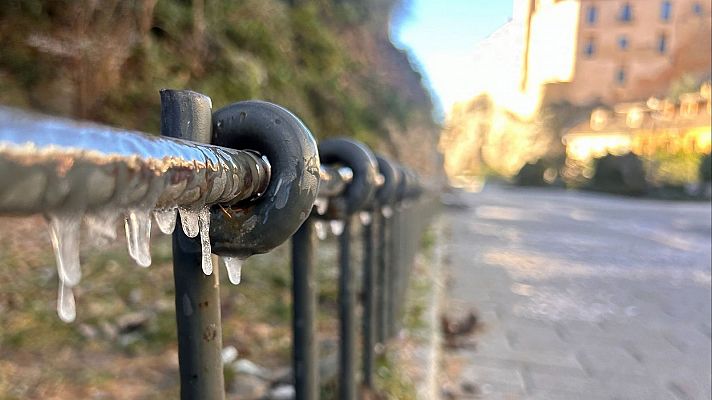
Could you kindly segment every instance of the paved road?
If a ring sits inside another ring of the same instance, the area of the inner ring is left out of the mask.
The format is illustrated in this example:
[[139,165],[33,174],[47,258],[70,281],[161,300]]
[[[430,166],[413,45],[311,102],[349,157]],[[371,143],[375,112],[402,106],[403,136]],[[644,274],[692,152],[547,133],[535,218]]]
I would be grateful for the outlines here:
[[499,187],[488,187],[481,193],[462,196],[469,209],[447,211],[451,237],[447,250],[451,279],[447,297],[452,309],[477,308],[485,327],[476,337],[477,346],[465,346],[449,353],[448,367],[460,370],[460,382],[473,383],[480,399],[646,399],[711,399],[710,287],[711,204],[650,201],[582,193]]

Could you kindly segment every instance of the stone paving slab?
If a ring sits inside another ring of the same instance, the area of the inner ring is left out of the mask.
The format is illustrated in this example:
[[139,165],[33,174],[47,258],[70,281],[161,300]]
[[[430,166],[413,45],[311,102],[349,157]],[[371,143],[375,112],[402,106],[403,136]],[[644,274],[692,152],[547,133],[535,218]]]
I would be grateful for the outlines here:
[[450,381],[477,385],[476,395],[464,398],[550,400],[648,399],[697,400],[711,399],[712,347],[710,340],[710,264],[711,216],[710,204],[654,201],[560,191],[488,187],[481,193],[463,196],[470,209],[453,211],[444,217],[449,225],[449,242],[444,251],[451,280],[446,292],[450,313],[477,311],[484,326],[470,344],[448,351],[443,363],[462,363],[458,377],[449,376]]

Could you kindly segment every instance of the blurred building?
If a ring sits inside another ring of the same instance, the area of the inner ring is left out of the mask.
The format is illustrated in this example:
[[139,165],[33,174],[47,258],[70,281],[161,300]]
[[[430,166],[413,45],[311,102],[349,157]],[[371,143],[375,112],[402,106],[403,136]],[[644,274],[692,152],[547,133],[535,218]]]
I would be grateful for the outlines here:
[[710,82],[703,84],[699,91],[682,94],[678,102],[652,97],[645,102],[621,103],[611,108],[596,108],[591,114],[589,120],[584,121],[568,130],[562,138],[566,147],[567,158],[579,161],[587,161],[610,154],[620,155],[630,152],[649,158],[661,153],[708,154],[712,149],[712,133],[711,124],[712,110],[710,97],[711,87]]
[[522,92],[539,91],[543,103],[566,101],[576,105],[599,103],[609,104],[646,99],[652,96],[664,97],[673,82],[687,74],[701,79],[709,77],[712,66],[711,55],[712,12],[710,1],[693,0],[528,0],[515,2],[518,12],[525,15],[524,51],[520,87]]
[[[566,134],[567,156],[586,159],[605,150],[644,152],[662,147],[689,149],[694,153],[708,149],[710,115],[701,108],[695,113],[685,111],[689,101],[677,97],[682,92],[693,92],[703,82],[709,81],[712,67],[712,5],[709,0],[513,0],[513,18],[479,44],[474,53],[477,64],[471,72],[482,79],[471,100],[457,105],[448,113],[446,124],[440,139],[440,151],[444,154],[446,171],[451,178],[466,179],[489,171],[511,177],[527,162],[534,162],[541,158],[558,159],[563,156],[562,135]],[[590,123],[605,114],[605,127]],[[670,112],[653,108],[663,106],[677,110],[671,118]],[[604,105],[589,119],[590,109]],[[643,115],[642,124],[628,119]],[[688,93],[688,98],[701,95]]]

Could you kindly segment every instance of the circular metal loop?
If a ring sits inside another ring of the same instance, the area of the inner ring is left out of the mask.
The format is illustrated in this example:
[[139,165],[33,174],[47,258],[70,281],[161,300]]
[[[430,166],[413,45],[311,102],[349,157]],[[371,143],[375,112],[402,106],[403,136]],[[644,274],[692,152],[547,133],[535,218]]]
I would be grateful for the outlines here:
[[406,196],[406,189],[408,184],[407,179],[407,175],[405,167],[400,166],[397,170],[398,181],[398,185],[396,189],[396,202],[400,202],[404,200]]
[[[378,164],[376,158],[366,145],[355,140],[343,138],[327,139],[319,144],[319,153],[323,164],[340,164],[350,168],[353,173],[353,179],[347,186],[341,198],[344,202],[330,202],[330,209],[327,214],[331,215],[341,213],[352,214],[365,208],[372,199],[376,190],[376,177],[378,169]],[[333,208],[341,208],[337,210]]]
[[422,188],[420,184],[420,180],[418,174],[414,171],[410,169],[406,168],[406,181],[407,181],[404,194],[405,198],[415,198],[419,197],[422,191]]
[[376,201],[381,205],[393,203],[396,198],[397,190],[400,180],[399,181],[400,175],[397,170],[397,165],[392,160],[380,155],[376,155],[379,171],[384,179],[384,184],[376,191]]
[[281,244],[294,234],[308,216],[318,192],[319,182],[319,157],[315,140],[306,126],[291,112],[275,104],[259,101],[243,101],[224,107],[213,114],[212,144],[232,148],[255,151],[267,158],[271,166],[271,179],[266,191],[259,198],[223,207],[212,207],[210,233],[213,252],[220,255],[245,258],[253,254],[266,253]]
[[398,170],[400,175],[400,181],[396,193],[396,198],[399,203],[406,199],[418,197],[422,190],[419,183],[419,179],[416,173],[409,168],[401,166]]

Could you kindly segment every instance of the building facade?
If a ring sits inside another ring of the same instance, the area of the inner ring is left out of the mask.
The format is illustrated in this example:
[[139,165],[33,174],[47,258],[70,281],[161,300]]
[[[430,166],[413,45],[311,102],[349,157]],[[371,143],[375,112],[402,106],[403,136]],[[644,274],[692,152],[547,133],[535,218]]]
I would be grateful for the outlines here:
[[664,97],[672,84],[687,74],[701,80],[709,77],[712,66],[711,54],[712,8],[709,1],[697,0],[530,0],[514,3],[526,17],[520,90],[524,92],[538,91],[542,103],[567,101],[578,106],[596,103],[610,104],[647,99],[652,96]]
[[678,102],[651,97],[647,102],[620,103],[611,108],[598,108],[593,110],[589,119],[570,128],[563,136],[563,141],[566,146],[567,158],[584,162],[610,154],[619,155],[632,152],[641,157],[652,158],[659,154],[709,154],[712,149],[712,102],[711,98],[712,86],[708,81],[696,92],[682,94]]
[[[470,101],[456,105],[449,113],[439,142],[449,176],[468,178],[487,168],[505,176],[514,175],[524,163],[547,157],[560,157],[563,143],[569,159],[582,161],[611,152],[616,153],[632,151],[644,156],[661,152],[705,153],[710,151],[709,96],[701,103],[692,102],[689,97],[700,96],[699,84],[709,81],[712,64],[712,2],[708,0],[514,0],[513,18],[478,45],[474,53],[478,64],[472,73],[481,77],[481,84]],[[585,111],[599,107],[589,121],[579,121]],[[700,111],[686,111],[687,104],[694,104]],[[562,122],[560,126],[546,124],[552,118]],[[551,107],[548,112],[543,107],[555,103],[562,107]],[[642,126],[634,118],[641,115]],[[673,97],[671,88],[678,86]],[[687,92],[685,100],[678,95]]]

